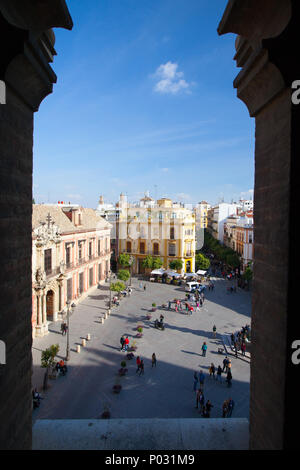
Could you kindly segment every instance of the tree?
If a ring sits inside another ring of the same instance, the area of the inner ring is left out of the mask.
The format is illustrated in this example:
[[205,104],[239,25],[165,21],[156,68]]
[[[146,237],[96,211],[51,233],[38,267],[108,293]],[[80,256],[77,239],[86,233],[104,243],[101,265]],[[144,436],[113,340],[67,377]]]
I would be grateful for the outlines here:
[[142,265],[145,268],[152,269],[153,263],[153,259],[151,255],[147,255],[145,259],[143,260]]
[[201,270],[206,270],[209,268],[210,264],[210,260],[201,253],[197,253],[195,256],[195,261],[196,271]]
[[48,381],[49,371],[50,367],[53,367],[55,363],[55,357],[58,353],[60,348],[58,344],[53,344],[55,345],[52,345],[48,348],[42,351],[41,356],[41,367],[46,369],[44,379],[43,389],[46,390],[48,387]]
[[125,267],[130,267],[130,255],[125,253],[121,253],[118,258],[118,262],[120,266]]
[[170,269],[175,270],[181,270],[183,266],[183,264],[182,260],[176,259],[177,260],[173,260],[169,262],[169,265]]
[[116,281],[115,283],[111,283],[111,285],[110,290],[116,292],[120,293],[121,291],[125,290],[126,286],[125,286],[124,282],[120,281]]
[[227,264],[228,265],[234,269],[239,267],[240,265],[240,259],[236,252],[235,254],[233,251],[233,253],[227,254],[225,260]]
[[125,281],[125,282],[130,278],[130,274],[128,270],[129,269],[122,269],[118,271],[118,279],[122,280],[120,281]]
[[245,278],[243,279],[248,281],[248,282],[252,280],[253,276],[253,272],[251,268],[251,266],[249,263],[247,267],[246,267],[242,277]]
[[153,260],[152,268],[154,269],[158,269],[162,267],[163,263],[162,259],[158,257],[154,257]]

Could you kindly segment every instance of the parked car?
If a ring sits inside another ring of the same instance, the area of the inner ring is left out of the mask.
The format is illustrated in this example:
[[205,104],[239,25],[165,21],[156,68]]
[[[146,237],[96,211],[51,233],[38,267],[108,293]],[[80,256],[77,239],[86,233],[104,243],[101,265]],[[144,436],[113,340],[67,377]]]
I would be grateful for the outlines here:
[[192,282],[187,282],[185,287],[185,291],[190,292],[195,291],[195,289],[199,289],[201,287],[201,283],[194,281],[190,281]]

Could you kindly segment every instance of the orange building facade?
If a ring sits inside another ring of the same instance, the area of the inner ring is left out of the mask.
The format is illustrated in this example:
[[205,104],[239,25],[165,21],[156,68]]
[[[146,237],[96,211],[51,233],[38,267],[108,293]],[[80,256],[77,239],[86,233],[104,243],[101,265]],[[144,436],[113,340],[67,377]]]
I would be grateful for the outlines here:
[[67,310],[67,300],[75,304],[86,297],[93,288],[104,282],[110,271],[110,237],[111,225],[101,217],[92,209],[83,208],[77,205],[41,205],[33,205],[32,231],[32,317],[33,337],[42,336],[48,333],[48,324],[63,319]]

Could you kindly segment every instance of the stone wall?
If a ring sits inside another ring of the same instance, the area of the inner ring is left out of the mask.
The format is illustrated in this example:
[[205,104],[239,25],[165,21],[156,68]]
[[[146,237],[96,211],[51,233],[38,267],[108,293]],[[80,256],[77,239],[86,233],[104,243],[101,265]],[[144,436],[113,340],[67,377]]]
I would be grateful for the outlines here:
[[0,79],[6,84],[6,104],[0,104],[0,257],[1,261],[0,280],[1,303],[0,338],[6,345],[6,364],[0,367],[0,449],[30,449],[32,437],[31,354],[32,337],[31,324],[31,270],[32,170],[33,128],[33,116],[43,98],[52,91],[52,84],[56,81],[56,77],[48,63],[53,60],[54,50],[54,33],[48,29],[54,26],[62,26],[70,29],[72,25],[64,0],[46,1],[25,0],[21,2],[14,0],[0,0],[0,40],[3,47],[0,54]]
[[256,119],[255,142],[254,236],[255,243],[252,318],[252,343],[250,397],[250,449],[294,449],[298,447],[297,436],[292,426],[300,420],[299,387],[299,371],[291,359],[293,341],[299,339],[300,317],[293,304],[297,299],[297,273],[294,268],[299,266],[299,256],[296,241],[296,210],[297,176],[296,165],[299,159],[300,135],[300,107],[293,105],[291,100],[292,82],[300,78],[300,67],[292,52],[297,41],[300,12],[299,2],[292,0],[231,0],[228,4],[218,29],[219,34],[231,32],[238,34],[235,59],[241,70],[234,82],[238,97],[247,105],[250,115]]

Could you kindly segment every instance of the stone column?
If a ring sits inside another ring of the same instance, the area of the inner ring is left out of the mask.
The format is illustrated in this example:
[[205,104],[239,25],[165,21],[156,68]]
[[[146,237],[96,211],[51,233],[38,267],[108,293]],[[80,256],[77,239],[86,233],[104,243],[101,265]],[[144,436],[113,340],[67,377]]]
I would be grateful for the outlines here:
[[42,315],[43,331],[43,335],[48,334],[48,330],[47,315],[47,314],[46,295],[45,290],[42,295]]
[[252,314],[250,422],[250,449],[293,449],[299,446],[298,433],[291,424],[300,422],[299,383],[299,365],[292,363],[293,344],[300,336],[300,315],[291,302],[298,303],[296,270],[299,266],[299,252],[296,240],[296,218],[295,204],[298,187],[298,173],[296,169],[300,151],[300,105],[294,105],[291,99],[293,82],[300,79],[300,62],[293,52],[299,36],[300,9],[299,2],[292,0],[231,0],[228,4],[218,29],[219,34],[231,32],[239,35],[236,41],[236,55],[237,67],[243,67],[234,82],[238,97],[247,105],[251,117],[255,118],[256,127],[255,136],[254,241],[255,245]]
[[36,336],[39,337],[43,336],[42,313],[41,296],[40,292],[37,292],[36,298],[37,316],[36,332]]
[[1,377],[0,398],[0,437],[1,449],[31,449],[32,412],[31,379],[32,359],[31,355],[32,333],[31,315],[32,303],[31,253],[32,247],[32,159],[33,137],[33,117],[41,102],[52,90],[56,77],[49,65],[56,53],[54,49],[55,36],[50,28],[58,26],[71,29],[73,25],[64,0],[25,0],[21,2],[17,0],[0,0],[0,29],[1,43],[5,45],[0,51],[0,80],[4,82],[6,90],[6,104],[0,104],[0,212],[5,215],[0,222],[0,251],[2,275],[0,285],[2,313],[1,318],[1,338],[6,344],[7,355],[5,369]]

